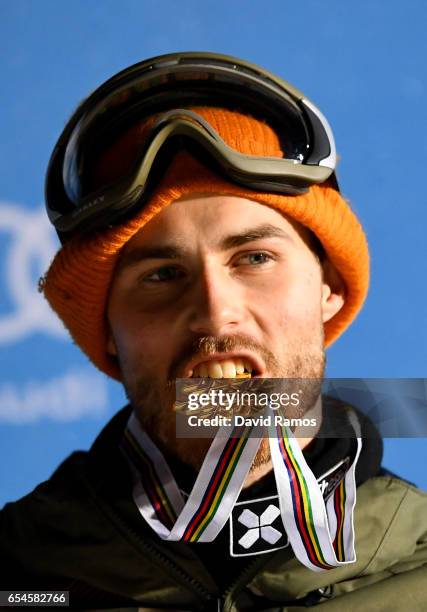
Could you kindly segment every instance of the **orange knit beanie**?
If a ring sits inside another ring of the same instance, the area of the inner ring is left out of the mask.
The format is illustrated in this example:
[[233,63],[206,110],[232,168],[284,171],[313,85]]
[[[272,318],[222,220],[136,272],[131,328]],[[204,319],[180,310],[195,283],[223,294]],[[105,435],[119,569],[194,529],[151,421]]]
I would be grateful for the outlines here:
[[[369,258],[367,242],[361,226],[346,200],[335,190],[329,186],[313,185],[306,194],[295,196],[256,192],[224,180],[203,166],[188,154],[184,152],[177,155],[147,204],[130,219],[122,224],[89,237],[76,238],[64,244],[55,257],[45,277],[43,287],[46,298],[67,327],[76,343],[100,370],[119,381],[121,377],[117,362],[106,352],[107,334],[106,313],[109,289],[120,250],[138,231],[167,206],[176,200],[194,193],[230,195],[246,198],[279,210],[311,230],[321,242],[329,259],[339,272],[346,285],[345,305],[324,327],[326,346],[330,345],[353,321],[365,300],[369,282]],[[252,155],[283,157],[277,135],[266,123],[234,111],[216,108],[200,107],[192,109],[204,117],[229,145],[240,152]],[[132,158],[133,153],[144,140],[150,120],[133,127],[105,154],[98,168],[99,176],[106,172],[111,182],[121,171],[121,164]]]

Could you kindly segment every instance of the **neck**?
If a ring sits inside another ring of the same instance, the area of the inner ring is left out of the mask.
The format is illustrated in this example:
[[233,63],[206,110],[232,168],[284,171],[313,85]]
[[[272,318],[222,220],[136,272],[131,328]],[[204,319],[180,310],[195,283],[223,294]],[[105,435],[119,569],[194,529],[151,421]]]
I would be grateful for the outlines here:
[[[242,488],[244,489],[250,487],[266,475],[273,469],[273,465],[271,459],[269,461],[262,465],[252,468],[248,474]],[[308,446],[314,439],[314,437],[309,438],[299,438],[298,442],[301,449],[302,450]]]
[[[314,439],[318,432],[319,431],[322,419],[322,400],[320,395],[315,404],[304,416],[303,418],[316,419],[316,426],[315,426],[309,430],[311,435],[309,436],[302,437],[303,433],[307,434],[307,428],[301,427],[297,427],[294,432],[294,434],[297,438],[301,450],[305,449]],[[273,468],[271,458],[257,466],[256,458],[243,484],[243,489],[250,487],[270,472]],[[268,444],[268,438],[261,441],[261,445]]]

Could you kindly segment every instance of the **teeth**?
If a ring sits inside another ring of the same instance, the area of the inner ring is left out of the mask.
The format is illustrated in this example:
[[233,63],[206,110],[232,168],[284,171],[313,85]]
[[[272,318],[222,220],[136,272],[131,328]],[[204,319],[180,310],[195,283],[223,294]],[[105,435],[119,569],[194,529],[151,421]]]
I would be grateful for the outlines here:
[[235,378],[236,374],[236,367],[234,362],[230,360],[225,360],[227,361],[221,362],[221,366],[223,375],[223,377],[228,378]]
[[193,371],[192,377],[197,378],[209,377],[212,378],[236,378],[236,376],[242,375],[247,372],[249,378],[252,371],[252,366],[250,362],[240,358],[230,359],[218,361],[211,361],[202,363],[196,366]]
[[235,362],[236,372],[237,374],[241,374],[243,373],[245,368],[244,367],[243,361],[240,359],[236,359]]
[[208,372],[208,376],[211,378],[223,378],[223,372],[221,366],[218,362],[214,361],[212,361],[207,363]]

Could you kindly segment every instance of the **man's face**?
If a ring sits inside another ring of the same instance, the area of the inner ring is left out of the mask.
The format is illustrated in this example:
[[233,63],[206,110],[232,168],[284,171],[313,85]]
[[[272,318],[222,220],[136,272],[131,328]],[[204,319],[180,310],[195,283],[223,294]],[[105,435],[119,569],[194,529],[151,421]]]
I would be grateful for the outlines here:
[[210,440],[175,440],[175,418],[173,410],[176,377],[207,376],[231,377],[243,365],[258,377],[321,378],[324,370],[323,323],[334,315],[342,305],[343,299],[332,287],[317,258],[308,245],[308,231],[275,210],[250,200],[230,196],[200,196],[175,202],[166,208],[128,242],[121,255],[111,286],[108,309],[108,319],[110,327],[109,352],[118,358],[127,394],[140,419],[156,441],[196,467],[200,465]]

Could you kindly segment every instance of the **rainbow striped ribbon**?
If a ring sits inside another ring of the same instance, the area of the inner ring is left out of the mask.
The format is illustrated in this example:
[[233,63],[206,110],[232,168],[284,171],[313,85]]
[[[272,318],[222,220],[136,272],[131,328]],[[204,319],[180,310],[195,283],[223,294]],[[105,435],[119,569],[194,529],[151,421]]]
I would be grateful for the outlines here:
[[135,416],[131,415],[122,441],[121,447],[129,461],[134,478],[134,500],[142,516],[161,538],[169,541],[206,542],[212,541],[223,527],[229,516],[245,480],[259,446],[261,440],[250,436],[252,427],[224,427],[219,430],[209,449],[190,495],[185,503],[177,484],[163,456],[144,431]]
[[270,447],[279,499],[282,520],[294,552],[299,561],[314,571],[319,571],[332,569],[355,561],[353,513],[356,500],[355,467],[361,451],[362,444],[360,426],[354,414],[349,412],[348,416],[356,434],[357,448],[354,458],[344,477],[335,488],[325,504],[319,484],[306,462],[297,440],[288,428],[277,425],[270,428]]
[[[229,517],[262,440],[250,437],[251,427],[224,427],[219,430],[209,449],[190,495],[186,502],[162,454],[142,428],[137,418],[132,413],[120,445],[128,460],[134,479],[134,500],[142,517],[161,538],[168,541],[205,542],[213,541]],[[355,561],[353,515],[356,498],[355,468],[361,449],[360,426],[354,414],[350,413],[349,417],[357,436],[357,450],[352,464],[325,504],[319,485],[307,464],[297,441],[287,427],[272,425],[269,432],[270,449],[279,499],[282,521],[295,555],[302,564],[315,571],[327,570]],[[271,411],[273,424],[275,411]]]

